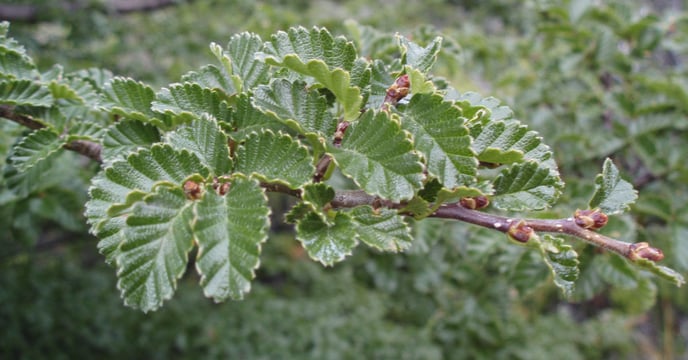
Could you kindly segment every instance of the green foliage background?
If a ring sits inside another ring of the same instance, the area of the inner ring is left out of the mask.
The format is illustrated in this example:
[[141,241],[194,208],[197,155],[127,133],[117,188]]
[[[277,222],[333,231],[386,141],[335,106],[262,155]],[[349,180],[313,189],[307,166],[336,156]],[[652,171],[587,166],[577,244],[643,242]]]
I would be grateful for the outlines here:
[[[275,227],[264,253],[254,288],[244,301],[214,304],[195,289],[198,279],[194,274],[183,278],[176,296],[162,309],[147,316],[122,306],[115,285],[115,274],[97,253],[95,239],[87,235],[83,213],[87,184],[96,164],[76,166],[82,159],[67,153],[58,171],[39,174],[50,181],[19,194],[6,191],[13,174],[5,172],[0,192],[0,294],[0,358],[51,358],[98,357],[203,358],[499,358],[552,359],[686,357],[688,349],[688,299],[684,290],[634,271],[616,257],[576,243],[583,265],[573,302],[563,301],[542,267],[532,267],[531,254],[507,243],[502,235],[467,225],[430,220],[418,222],[415,247],[407,254],[391,255],[359,250],[347,261],[327,269],[308,259],[288,228]],[[93,1],[91,7],[77,13],[65,13],[52,7],[37,24],[13,23],[9,34],[24,44],[43,70],[59,62],[69,71],[95,66],[162,86],[178,79],[181,75],[210,61],[209,42],[225,43],[235,32],[252,31],[264,36],[295,25],[324,25],[335,33],[349,34],[353,26],[346,18],[385,32],[397,32],[428,40],[439,34],[447,36],[438,68],[456,88],[499,97],[552,146],[567,186],[559,206],[538,216],[559,218],[585,206],[605,157],[612,156],[622,172],[640,191],[639,201],[628,215],[611,219],[607,233],[628,241],[648,241],[666,251],[666,264],[686,273],[688,264],[688,84],[686,80],[688,17],[661,1],[607,1],[603,6],[591,1],[388,1],[378,4],[362,1],[222,1],[198,0],[151,12],[120,15],[109,13],[105,1]],[[0,153],[4,156],[22,128],[0,120]],[[276,195],[269,200],[277,207],[289,201]]]

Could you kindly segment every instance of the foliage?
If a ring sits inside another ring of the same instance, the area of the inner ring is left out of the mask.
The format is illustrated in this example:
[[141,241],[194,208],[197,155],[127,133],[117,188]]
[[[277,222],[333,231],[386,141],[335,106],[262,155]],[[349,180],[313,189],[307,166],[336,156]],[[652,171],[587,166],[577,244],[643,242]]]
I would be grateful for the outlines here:
[[[463,350],[457,357],[489,356],[484,349],[498,343],[498,356],[532,358],[552,340],[560,351],[582,357],[601,356],[584,350],[594,340],[572,335],[579,330],[566,311],[541,316],[535,322],[513,317],[512,305],[496,301],[515,288],[520,300],[557,301],[545,284],[551,270],[556,284],[571,292],[571,273],[578,277],[571,297],[579,302],[598,299],[606,293],[615,308],[633,314],[650,309],[656,296],[674,296],[669,289],[614,255],[596,253],[575,243],[572,248],[559,237],[540,239],[539,252],[501,244],[501,238],[472,228],[451,227],[451,231],[467,237],[442,241],[422,234],[438,223],[426,218],[438,204],[455,202],[463,193],[490,195],[493,206],[520,217],[517,212],[548,208],[537,217],[570,216],[575,208],[603,208],[605,213],[623,212],[634,200],[625,177],[641,192],[632,214],[612,217],[602,233],[629,241],[645,241],[662,245],[669,265],[685,272],[684,229],[686,168],[676,150],[682,148],[686,127],[680,78],[685,68],[661,61],[683,55],[679,37],[685,36],[681,21],[657,16],[637,17],[625,5],[582,6],[550,5],[509,13],[506,23],[525,18],[507,41],[465,31],[455,34],[462,45],[467,81],[451,81],[463,90],[453,91],[435,70],[443,69],[452,41],[445,37],[442,52],[434,53],[436,33],[417,31],[411,41],[349,22],[347,30],[356,53],[376,60],[366,64],[335,63],[329,59],[262,49],[263,41],[255,34],[242,33],[231,38],[226,47],[211,47],[219,63],[182,75],[181,82],[159,89],[130,78],[112,77],[107,71],[68,72],[56,67],[35,81],[38,69],[24,51],[10,46],[13,62],[5,67],[14,79],[5,83],[32,87],[40,92],[2,90],[8,99],[45,127],[11,140],[3,200],[16,215],[24,211],[24,224],[47,219],[79,229],[79,204],[83,204],[83,181],[93,176],[94,166],[61,174],[75,158],[61,148],[78,138],[103,143],[103,167],[115,169],[137,181],[123,182],[102,173],[95,178],[118,184],[117,191],[91,198],[87,214],[93,231],[101,237],[101,248],[123,276],[129,255],[117,253],[139,231],[183,219],[210,206],[228,209],[219,190],[221,185],[250,182],[302,191],[302,200],[290,213],[297,237],[311,257],[328,265],[350,256],[336,270],[357,269],[356,281],[387,291],[400,305],[387,311],[386,318],[419,319],[414,326],[435,321],[419,350],[427,358]],[[330,191],[356,187],[390,200],[409,202],[405,210],[420,221],[402,220],[394,211],[363,206],[352,210],[329,209]],[[403,73],[411,75],[411,95],[388,112],[370,110],[358,118],[355,107],[381,108],[387,88]],[[240,264],[241,286],[204,287],[206,295],[218,299],[241,297],[257,261]],[[69,202],[53,201],[56,212],[41,209],[39,196],[46,189],[72,189]],[[523,122],[495,100],[463,91],[487,79],[495,86],[487,91],[505,98]],[[333,156],[326,185],[314,188],[309,175],[323,156]],[[132,288],[120,284],[125,300],[146,309],[156,308],[169,292],[162,292],[140,303]],[[162,148],[173,150],[159,159],[160,172],[153,174],[135,162]],[[259,303],[264,294],[260,276],[276,260],[261,253],[262,264],[249,297]],[[332,41],[321,28],[286,31],[319,39],[307,54]],[[366,255],[359,242],[386,251],[410,250],[410,255]],[[146,218],[146,210],[164,204],[171,212],[168,220]],[[174,232],[154,240],[185,255]],[[335,145],[336,126],[342,116],[352,122],[339,145]],[[201,166],[174,175],[168,164],[185,164],[184,158]],[[183,191],[187,181],[202,183],[200,200]],[[258,53],[257,61],[237,58],[237,49]],[[517,350],[524,333],[531,333],[528,353]],[[178,273],[164,274],[164,281],[174,290]],[[590,334],[600,333],[605,326],[590,319]],[[193,249],[189,254],[201,275],[200,254]],[[420,289],[402,296],[405,282],[411,282]],[[619,352],[621,339],[606,339],[604,343]],[[248,248],[261,250],[261,237],[257,235]],[[433,319],[431,310],[408,311],[403,305],[438,311]],[[484,290],[470,288],[478,283],[495,283]],[[617,313],[612,321],[621,328],[627,326]],[[7,124],[10,134],[20,135],[21,129]],[[367,144],[362,141],[377,134],[380,140]],[[201,234],[204,227],[181,230]],[[17,216],[10,227],[22,228]],[[254,149],[271,148],[270,156]],[[560,333],[560,340],[541,335]],[[449,248],[456,248],[453,254],[440,255]],[[232,254],[232,243],[221,246]],[[570,261],[577,252],[579,265]],[[114,115],[125,119],[113,124]],[[273,216],[274,227],[282,220]]]

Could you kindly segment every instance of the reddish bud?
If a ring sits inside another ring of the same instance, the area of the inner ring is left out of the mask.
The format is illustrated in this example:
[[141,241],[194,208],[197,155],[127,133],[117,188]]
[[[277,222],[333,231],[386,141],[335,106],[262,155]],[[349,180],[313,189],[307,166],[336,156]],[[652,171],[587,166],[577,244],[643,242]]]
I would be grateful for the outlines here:
[[201,198],[202,194],[202,189],[201,185],[197,182],[189,180],[183,184],[183,190],[187,199],[193,200],[197,200]]
[[574,214],[574,219],[576,224],[581,227],[588,229],[595,230],[599,229],[603,227],[607,224],[608,220],[608,216],[600,211],[599,209],[594,209],[592,210],[576,210]]
[[660,261],[664,258],[663,252],[659,249],[651,247],[647,242],[642,242],[636,243],[630,245],[628,257],[629,259],[634,261],[639,259],[643,259],[648,260],[655,262]]
[[462,198],[459,202],[462,207],[474,210],[479,209],[483,209],[489,205],[489,199],[485,196],[477,196],[475,197],[468,197]]
[[393,84],[387,89],[385,98],[383,102],[382,108],[386,110],[391,105],[396,105],[398,102],[400,100],[409,94],[410,90],[410,82],[409,78],[407,74],[405,74],[396,79],[394,84]]
[[346,131],[348,128],[350,124],[350,122],[346,121],[341,121],[337,126],[334,136],[333,145],[337,146],[341,145],[341,143]]
[[523,243],[528,242],[531,237],[534,233],[533,229],[527,225],[525,221],[521,220],[522,221],[515,222],[511,224],[506,234],[512,239],[518,242]]
[[213,185],[212,183],[213,188],[219,195],[223,196],[229,191],[230,187],[231,186],[229,182],[220,182],[216,176],[213,180]]

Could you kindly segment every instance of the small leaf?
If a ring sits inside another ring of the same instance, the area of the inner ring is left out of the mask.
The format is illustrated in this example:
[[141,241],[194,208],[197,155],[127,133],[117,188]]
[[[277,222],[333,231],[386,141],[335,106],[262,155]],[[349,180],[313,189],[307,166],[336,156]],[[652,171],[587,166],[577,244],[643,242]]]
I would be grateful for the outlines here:
[[196,207],[197,219],[193,228],[199,248],[196,265],[201,278],[201,284],[207,297],[211,297],[217,302],[228,298],[241,299],[250,289],[250,282],[255,277],[254,270],[259,267],[260,244],[266,240],[269,227],[269,209],[265,195],[257,182],[240,177],[232,179],[229,191],[223,196],[218,195],[209,185],[205,194]]
[[335,193],[334,189],[326,184],[322,183],[317,183],[313,184],[308,184],[304,187],[303,191],[302,200],[313,208],[313,210],[321,210],[325,207],[334,199]]
[[256,34],[245,32],[232,36],[227,46],[227,53],[232,61],[232,78],[239,92],[245,92],[253,89],[260,84],[266,83],[268,79],[268,75],[269,67],[256,59],[256,54],[263,50],[263,40]]
[[156,127],[147,123],[135,120],[124,120],[117,123],[107,129],[103,141],[103,145],[102,156],[104,163],[108,164],[118,159],[124,158],[129,154],[143,148],[148,148],[153,144],[161,141],[160,133]]
[[441,37],[437,37],[425,47],[419,45],[414,43],[402,36],[398,36],[399,46],[401,50],[402,60],[403,64],[419,70],[423,73],[427,73],[433,66],[441,49],[442,39]]
[[171,298],[176,288],[177,280],[184,274],[188,261],[188,254],[193,246],[193,234],[190,227],[194,216],[192,202],[186,200],[184,193],[180,188],[170,188],[162,186],[136,204],[126,221],[125,238],[121,245],[121,250],[117,258],[118,272],[118,287],[122,292],[125,304],[144,311],[155,310],[161,306],[163,301]]
[[303,135],[314,133],[326,139],[333,137],[337,124],[337,120],[327,109],[327,100],[316,91],[308,88],[304,82],[298,81],[292,83],[285,79],[273,81],[270,85],[261,86],[256,89],[253,99],[255,106],[267,114],[271,114],[290,127]]
[[0,81],[0,104],[11,105],[25,105],[43,107],[48,107],[52,105],[54,100],[49,90],[39,83],[28,80],[17,80],[13,81]]
[[598,208],[605,214],[610,215],[620,213],[627,210],[632,203],[637,199],[637,192],[633,189],[633,185],[621,178],[618,170],[611,159],[607,158],[604,163],[602,173],[597,175],[595,182],[596,191],[589,203],[590,208]]
[[177,149],[185,149],[199,156],[201,161],[211,172],[211,174],[217,176],[227,174],[232,167],[232,161],[230,157],[228,145],[228,138],[221,130],[213,118],[205,114],[201,118],[186,125],[180,127],[176,130],[165,135],[165,141]]
[[653,261],[645,259],[638,259],[633,262],[640,267],[651,272],[652,273],[673,283],[678,287],[682,286],[685,282],[683,275],[676,271],[670,268],[664,266],[658,265]]
[[316,214],[311,212],[298,222],[296,227],[297,233],[296,238],[301,242],[311,258],[322,263],[323,265],[330,266],[351,254],[352,250],[357,244],[355,226],[352,222],[351,218],[348,214],[341,212],[337,212],[335,217],[332,221],[331,225],[326,223]]
[[422,187],[423,169],[418,156],[413,151],[413,146],[397,122],[391,119],[387,113],[381,112],[368,111],[357,121],[352,124],[348,129],[340,147],[328,145],[328,150],[333,156],[334,160],[344,174],[352,179],[368,193],[396,201],[412,198],[416,190]]
[[558,177],[553,175],[550,169],[540,167],[538,163],[533,161],[527,161],[529,162],[514,164],[511,168],[503,170],[494,181],[494,193],[492,200],[495,207],[505,210],[517,211],[530,210],[538,210],[546,208],[553,204],[561,193],[561,183]]
[[444,102],[441,96],[435,95],[415,94],[407,106],[403,110],[402,127],[413,135],[414,144],[416,149],[423,153],[426,160],[428,173],[437,178],[447,188],[453,188],[475,182],[476,169],[478,164],[471,149],[471,139],[461,117],[461,111],[450,102]]
[[575,284],[580,272],[578,267],[579,263],[577,254],[570,245],[565,244],[563,239],[549,235],[545,235],[544,239],[540,240],[540,249],[544,260],[550,269],[554,277],[554,283],[564,292],[565,296],[570,297],[574,290]]
[[214,89],[219,89],[230,95],[237,92],[228,75],[221,69],[213,65],[207,65],[202,67],[197,71],[190,72],[182,76],[181,81],[185,83],[195,83],[199,85],[203,88]]
[[231,110],[230,122],[233,130],[230,135],[235,141],[241,141],[254,133],[259,132],[264,129],[269,129],[275,132],[282,130],[288,131],[287,127],[281,123],[273,116],[266,114],[254,106],[250,97],[246,94],[240,94]]
[[151,109],[151,104],[155,98],[155,92],[151,87],[141,82],[129,78],[117,77],[113,77],[105,86],[103,94],[102,106],[108,111],[121,116],[146,122],[155,117],[155,113]]
[[169,115],[174,115],[178,116],[185,121],[189,121],[193,119],[198,119],[204,114],[210,115],[219,121],[226,121],[229,117],[229,107],[226,102],[227,99],[224,93],[220,91],[201,87],[200,85],[192,83],[187,83],[183,84],[172,84],[167,88],[163,88],[157,95],[157,100],[153,101],[151,110]]
[[235,171],[244,174],[254,176],[263,181],[283,183],[293,189],[301,187],[310,181],[315,169],[312,164],[313,160],[308,151],[298,140],[294,140],[291,136],[281,133],[276,134],[269,130],[265,130],[260,133],[249,136],[243,144],[236,151],[236,166]]
[[51,156],[61,150],[66,141],[57,134],[51,129],[44,128],[32,132],[14,147],[11,155],[12,165],[22,172],[49,158]]
[[353,120],[358,117],[362,102],[362,96],[359,88],[351,85],[351,76],[349,72],[353,67],[357,56],[353,44],[342,37],[333,38],[326,29],[314,28],[310,31],[302,27],[288,29],[290,32],[279,32],[272,37],[271,41],[265,44],[265,53],[260,55],[263,61],[271,65],[285,67],[297,73],[311,77],[333,93],[343,108],[345,120]]
[[404,221],[402,217],[398,215],[396,211],[391,209],[383,209],[375,210],[367,205],[360,207],[356,207],[351,213],[353,221],[358,227],[357,233],[360,240],[370,246],[383,251],[399,252],[408,249],[412,244],[413,239],[410,233],[410,229]]

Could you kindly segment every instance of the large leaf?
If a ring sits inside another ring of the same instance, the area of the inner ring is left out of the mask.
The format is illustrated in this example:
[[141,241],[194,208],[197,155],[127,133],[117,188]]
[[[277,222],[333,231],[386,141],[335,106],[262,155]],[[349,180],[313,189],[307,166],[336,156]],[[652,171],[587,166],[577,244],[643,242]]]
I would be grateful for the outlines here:
[[492,202],[493,206],[505,210],[516,211],[544,209],[552,205],[560,195],[562,184],[557,176],[553,174],[550,169],[541,167],[536,161],[529,161],[522,163],[514,164],[509,168],[502,171],[494,181],[494,194],[492,197]]
[[36,82],[28,80],[13,80],[8,81],[0,81],[0,104],[11,105],[24,105],[46,107],[51,106],[54,100],[49,90],[44,86]]
[[356,207],[351,213],[353,221],[357,227],[358,238],[366,244],[379,250],[395,252],[403,251],[409,248],[412,244],[413,239],[411,236],[410,229],[401,216],[399,216],[395,210],[389,209],[379,209],[375,210],[368,206]]
[[130,78],[114,77],[105,85],[102,104],[105,109],[122,116],[143,121],[149,121],[157,115],[151,110],[151,104],[155,99],[155,92],[151,87],[143,83]]
[[423,176],[423,169],[418,155],[413,152],[413,147],[406,134],[397,122],[391,119],[389,113],[368,111],[348,128],[340,147],[329,144],[327,149],[333,156],[334,160],[344,174],[352,179],[368,193],[396,201],[412,198],[416,190],[421,189]]
[[170,188],[162,186],[135,205],[131,214],[127,217],[124,237],[117,260],[118,287],[122,292],[125,304],[146,311],[158,309],[164,300],[170,299],[176,288],[177,279],[183,275],[188,262],[188,254],[193,246],[193,234],[190,226],[194,218],[193,203],[187,200],[182,189],[178,187]]
[[12,161],[12,165],[22,172],[34,166],[38,163],[45,160],[52,155],[58,152],[66,142],[64,138],[62,138],[51,129],[45,128],[36,130],[27,136],[19,143],[14,147],[11,157]]
[[216,176],[227,174],[232,167],[232,161],[230,157],[228,145],[228,138],[221,130],[213,118],[205,115],[199,119],[179,128],[165,135],[166,142],[170,144],[177,149],[185,149],[198,156],[203,164],[210,169],[211,173]]
[[327,266],[332,265],[336,262],[343,260],[346,256],[351,254],[352,249],[358,244],[357,238],[356,228],[348,214],[343,212],[338,212],[328,225],[317,213],[311,212],[298,222],[296,228],[297,232],[296,237],[301,242],[311,258]]
[[157,127],[137,120],[125,120],[119,122],[108,128],[102,141],[103,147],[101,155],[105,164],[110,163],[140,149],[149,147],[155,143],[160,142],[161,138]]
[[292,28],[287,32],[279,32],[272,37],[271,41],[265,44],[265,52],[259,56],[268,64],[287,68],[300,74],[309,76],[332,92],[342,106],[345,120],[352,120],[358,117],[362,99],[359,88],[351,85],[351,76],[349,71],[353,68],[357,55],[353,44],[342,37],[333,38],[327,30],[315,27],[310,30],[302,27]]
[[262,181],[282,183],[294,189],[301,187],[311,179],[315,170],[312,164],[313,160],[308,151],[300,142],[285,134],[280,133],[276,134],[269,130],[265,130],[260,133],[249,136],[243,144],[237,149],[235,172],[255,176]]
[[285,79],[281,79],[272,82],[269,86],[261,86],[256,89],[253,99],[254,104],[263,111],[276,117],[290,127],[302,134],[313,133],[325,138],[331,138],[336,130],[337,120],[327,109],[327,100],[316,91],[308,88],[305,83],[301,81],[291,82]]
[[613,214],[620,213],[628,209],[630,205],[637,199],[637,193],[633,188],[632,184],[622,179],[617,168],[613,163],[611,159],[607,158],[604,163],[602,173],[597,175],[595,182],[596,190],[588,205],[592,208],[598,208],[604,213],[608,215]]
[[229,117],[229,108],[226,102],[227,98],[224,92],[212,89],[204,88],[197,84],[193,83],[188,83],[180,84],[171,84],[168,88],[163,88],[157,95],[156,99],[152,104],[152,110],[165,114],[177,116],[187,121],[198,119],[204,114],[210,115],[220,121],[226,121]]
[[471,149],[471,139],[464,124],[464,120],[461,116],[461,110],[454,106],[452,102],[446,102],[438,95],[415,94],[407,107],[403,110],[402,127],[413,135],[414,146],[425,156],[428,173],[436,177],[446,188],[453,188],[475,182],[476,169],[478,164]]
[[205,194],[196,207],[197,218],[193,228],[199,248],[196,265],[201,277],[201,284],[204,288],[205,295],[219,302],[228,298],[241,299],[250,289],[250,283],[259,264],[260,244],[266,240],[269,227],[269,210],[266,197],[257,182],[240,177],[232,179],[229,191],[222,197],[208,187]]
[[263,40],[256,34],[244,32],[232,36],[227,46],[227,53],[232,61],[232,79],[237,89],[241,92],[249,91],[258,85],[267,82],[269,67],[264,63],[256,59],[256,54],[263,50]]

